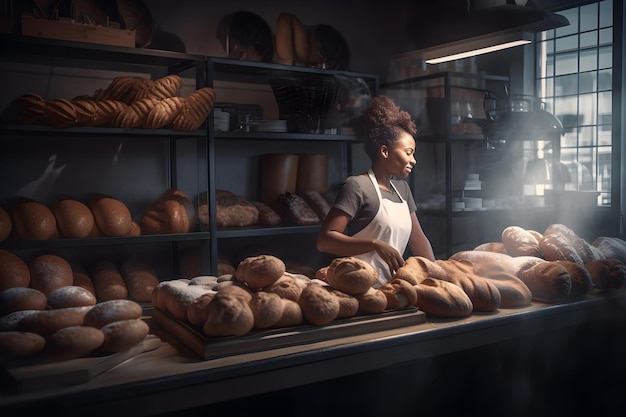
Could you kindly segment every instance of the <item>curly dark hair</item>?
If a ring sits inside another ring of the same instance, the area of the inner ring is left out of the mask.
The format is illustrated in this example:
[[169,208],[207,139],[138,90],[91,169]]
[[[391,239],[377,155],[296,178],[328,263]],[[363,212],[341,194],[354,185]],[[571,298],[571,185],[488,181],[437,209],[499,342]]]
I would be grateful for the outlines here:
[[397,138],[404,132],[414,135],[417,131],[416,126],[409,113],[400,109],[390,97],[383,95],[378,95],[372,99],[370,107],[366,108],[357,119],[355,119],[353,127],[356,135],[365,144],[365,150],[371,159],[375,160],[378,151],[382,145],[387,145],[389,148]]

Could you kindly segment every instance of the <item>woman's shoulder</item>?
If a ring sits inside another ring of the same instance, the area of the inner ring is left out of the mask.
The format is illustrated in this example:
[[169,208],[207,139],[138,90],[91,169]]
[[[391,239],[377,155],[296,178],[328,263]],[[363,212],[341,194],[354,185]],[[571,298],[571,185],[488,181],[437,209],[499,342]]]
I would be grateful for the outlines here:
[[358,175],[352,175],[347,177],[344,182],[344,185],[352,188],[356,188],[363,189],[368,183],[372,183],[367,175],[360,174]]

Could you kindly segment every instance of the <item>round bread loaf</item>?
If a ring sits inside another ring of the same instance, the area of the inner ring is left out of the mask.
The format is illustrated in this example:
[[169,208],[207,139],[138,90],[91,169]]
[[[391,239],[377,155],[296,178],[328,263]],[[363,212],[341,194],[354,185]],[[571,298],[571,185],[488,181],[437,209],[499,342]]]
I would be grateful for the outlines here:
[[359,303],[359,307],[358,312],[362,314],[377,314],[381,313],[386,309],[387,305],[387,299],[385,295],[381,290],[376,288],[370,287],[365,293],[361,294],[355,296]]
[[101,346],[104,340],[104,335],[102,331],[93,327],[76,325],[78,326],[70,326],[60,329],[48,337],[46,343],[45,352],[51,357],[57,360],[65,360],[85,356],[93,352]]
[[120,266],[120,271],[129,293],[130,298],[139,302],[146,302],[150,301],[152,292],[159,282],[156,272],[153,267],[143,261],[134,257],[124,260]]
[[543,257],[542,253],[539,247],[539,243],[533,234],[532,234],[522,227],[516,226],[507,226],[501,234],[502,242],[509,253],[513,256],[530,256]]
[[27,287],[30,285],[31,279],[29,266],[18,256],[4,249],[0,249],[0,291],[10,288],[17,287]]
[[208,307],[216,292],[208,292],[198,297],[190,303],[187,309],[187,319],[192,325],[196,327],[201,328],[206,320],[208,313]]
[[298,302],[287,299],[283,299],[283,309],[281,317],[275,324],[274,327],[287,327],[300,325],[303,321],[303,315],[302,310]]
[[12,228],[12,224],[11,219],[7,211],[2,207],[0,207],[0,242],[6,240],[11,234]]
[[11,212],[11,217],[15,240],[46,240],[56,238],[58,233],[55,216],[47,206],[37,201],[22,201],[15,206]]
[[141,227],[138,222],[134,221],[132,221],[131,224],[129,231],[127,235],[128,236],[140,236],[141,234]]
[[404,265],[399,268],[394,275],[393,278],[403,279],[413,285],[419,283],[427,278],[444,279],[446,278],[446,273],[441,266],[436,263],[436,262],[420,256],[411,256],[405,261]]
[[40,291],[47,296],[53,291],[62,287],[72,285],[73,279],[73,272],[69,263],[63,258],[59,256],[51,254],[46,254],[38,256],[31,261],[29,267],[31,278],[31,287]]
[[215,295],[209,304],[207,317],[202,329],[204,334],[211,336],[242,336],[248,333],[253,329],[254,323],[254,316],[248,302],[240,298],[245,291],[241,289],[232,290],[239,287],[233,285],[219,290]]
[[332,287],[348,294],[355,295],[364,294],[371,287],[378,282],[378,275],[371,265],[361,259],[354,257],[334,258],[329,266],[326,275],[326,280]]
[[182,279],[177,279],[164,281],[160,282],[154,289],[151,295],[151,303],[155,306],[167,311],[167,300],[169,297],[168,291],[170,286],[185,287],[189,285],[189,279],[184,279],[180,278]]
[[281,277],[286,273],[286,266],[282,260],[272,255],[258,255],[243,259],[238,265],[236,269],[235,275],[237,279],[243,282],[250,288],[255,291],[269,286],[276,282]]
[[279,295],[282,299],[288,299],[297,302],[300,296],[303,287],[299,285],[295,278],[291,274],[286,273],[276,281],[265,289],[265,291]]
[[539,247],[544,256],[545,260],[549,261],[564,260],[578,263],[582,265],[583,261],[571,244],[570,238],[566,237],[567,235],[556,233],[552,233],[550,234],[544,234],[544,236],[539,243]]
[[128,297],[128,289],[124,280],[118,268],[112,261],[103,260],[98,262],[92,267],[91,274],[91,278],[93,282],[95,290],[95,294],[98,301],[106,301],[124,299]]
[[19,331],[5,331],[0,333],[0,359],[19,359],[31,356],[41,351],[45,346],[46,342],[45,338],[40,335],[34,333]]
[[254,293],[249,303],[249,305],[254,317],[254,328],[261,329],[273,326],[281,319],[284,306],[283,300],[278,294],[262,291]]
[[89,196],[87,203],[93,214],[94,218],[99,230],[106,236],[127,236],[130,230],[132,219],[131,214],[127,206],[121,201],[110,196],[99,194]]
[[336,319],[339,313],[340,303],[337,297],[321,285],[311,284],[303,289],[298,302],[302,310],[303,316],[306,321],[312,324],[319,326],[325,325]]
[[101,330],[104,335],[104,340],[102,344],[99,348],[99,351],[109,353],[120,352],[125,351],[135,346],[145,339],[149,333],[149,326],[144,320],[138,319],[130,319],[128,320],[123,320],[110,323],[102,327]]
[[19,330],[28,332],[37,333],[46,338],[62,328],[73,326],[79,326],[83,324],[86,315],[90,307],[74,307],[51,310],[42,310],[26,316],[19,322]]
[[0,317],[17,311],[26,310],[44,310],[46,307],[46,295],[37,289],[25,287],[12,287],[4,290],[0,292]]
[[22,310],[11,313],[6,315],[0,316],[0,332],[13,331],[18,330],[20,321],[25,317],[42,310]]
[[110,323],[117,321],[133,319],[139,319],[142,314],[142,307],[137,303],[131,300],[121,299],[101,302],[92,307],[85,315],[84,320],[84,325],[99,328],[101,328]]
[[387,298],[387,304],[386,308],[390,310],[396,309],[400,309],[415,305],[417,302],[417,293],[413,285],[403,279],[395,278],[383,285],[379,288]]
[[359,307],[359,303],[358,299],[354,296],[335,289],[331,287],[328,287],[328,290],[338,299],[339,303],[339,310],[337,318],[347,318],[352,317],[357,314]]
[[174,317],[180,320],[183,320],[187,319],[188,313],[188,307],[199,297],[207,293],[213,293],[214,291],[206,287],[197,285],[186,285],[184,286],[167,286],[162,289],[163,293],[160,296],[165,298],[165,302],[166,310],[170,312]]
[[57,226],[62,236],[68,238],[85,238],[89,236],[93,228],[94,222],[94,217],[90,209],[83,203],[77,200],[66,198],[60,200],[54,204],[52,210],[55,216]]
[[47,304],[52,309],[72,307],[92,306],[96,304],[97,300],[94,294],[82,287],[71,285],[56,289],[49,294],[47,298]]

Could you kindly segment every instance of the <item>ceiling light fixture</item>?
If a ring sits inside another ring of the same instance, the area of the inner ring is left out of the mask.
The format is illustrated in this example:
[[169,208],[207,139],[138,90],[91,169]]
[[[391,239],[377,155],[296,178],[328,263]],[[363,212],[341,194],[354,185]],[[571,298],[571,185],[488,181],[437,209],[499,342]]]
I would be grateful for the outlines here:
[[515,33],[503,32],[499,34],[493,34],[476,37],[439,46],[423,50],[423,59],[428,64],[437,64],[493,52],[502,50],[531,43],[533,39],[533,35],[527,32]]

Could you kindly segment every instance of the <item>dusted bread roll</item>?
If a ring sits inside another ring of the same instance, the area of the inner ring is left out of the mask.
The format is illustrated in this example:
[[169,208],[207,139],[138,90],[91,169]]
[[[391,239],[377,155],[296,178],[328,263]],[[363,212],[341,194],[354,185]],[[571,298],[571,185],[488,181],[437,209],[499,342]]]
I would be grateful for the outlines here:
[[19,203],[12,209],[11,213],[12,225],[14,232],[14,236],[16,240],[45,240],[57,238],[58,234],[56,219],[52,211],[45,205],[36,201],[27,200]]
[[458,286],[450,282],[431,278],[427,278],[414,286],[417,292],[418,300],[415,306],[429,316],[438,317],[465,317],[471,315],[473,308],[472,302],[467,294]]
[[21,258],[5,249],[0,249],[0,291],[10,288],[17,287],[28,287],[31,281],[30,270],[28,265]]
[[142,309],[140,305],[132,300],[121,299],[119,300],[114,300],[101,302],[92,307],[84,316],[84,325],[97,328],[101,328],[110,323],[123,320],[139,319],[142,314]]
[[263,291],[258,291],[252,295],[249,305],[254,317],[254,328],[261,329],[273,326],[280,320],[283,314],[284,302],[282,298],[277,294]]
[[63,258],[59,256],[50,254],[46,254],[35,257],[30,263],[29,266],[31,278],[31,287],[40,291],[48,296],[55,290],[63,287],[72,285],[73,279],[73,272],[69,263]]
[[41,310],[21,310],[1,316],[0,317],[0,332],[15,331],[19,330],[19,324],[22,319]]
[[394,275],[394,278],[400,278],[414,285],[419,283],[427,278],[444,279],[446,278],[446,273],[441,266],[434,261],[420,256],[412,256],[405,261],[404,265],[399,268]]
[[281,318],[275,323],[275,327],[286,327],[300,325],[303,321],[303,315],[302,310],[298,302],[287,299],[283,299],[283,308]]
[[97,301],[95,295],[82,287],[70,285],[55,290],[48,295],[47,300],[48,306],[52,309],[74,307],[91,306],[95,305]]
[[45,338],[35,333],[19,331],[4,331],[0,333],[0,360],[4,360],[19,359],[29,357],[43,350],[45,346],[46,342]]
[[241,261],[238,265],[236,269],[235,275],[237,279],[246,284],[251,290],[259,290],[267,287],[273,284],[286,273],[286,266],[282,260],[272,255],[257,255],[259,256],[248,257]]
[[64,198],[56,202],[52,208],[56,220],[57,226],[62,236],[68,238],[85,238],[90,235],[94,225],[95,219],[90,209],[83,203],[77,200],[68,198]]
[[187,321],[196,327],[201,328],[206,320],[208,313],[208,308],[209,304],[213,298],[217,291],[213,292],[208,292],[198,297],[189,304],[187,308]]
[[326,288],[338,299],[339,303],[339,310],[336,318],[347,318],[355,316],[358,312],[359,308],[359,301],[356,296],[350,295],[338,290],[331,287]]
[[290,273],[286,273],[273,283],[263,289],[267,292],[274,293],[284,299],[288,299],[297,302],[299,298],[303,288]]
[[542,253],[539,247],[539,243],[533,234],[532,234],[522,227],[516,226],[509,226],[504,229],[502,233],[502,241],[508,252],[513,256],[530,256],[543,257]]
[[322,285],[310,284],[303,289],[298,302],[302,310],[303,316],[306,321],[312,324],[319,326],[325,325],[336,319],[339,313],[340,303],[337,297]]
[[616,237],[608,237],[604,236],[598,238],[594,240],[593,245],[595,247],[603,254],[605,258],[611,258],[619,260],[626,265],[626,241]]
[[335,258],[328,267],[326,274],[326,280],[332,287],[348,294],[355,295],[364,294],[371,287],[378,282],[378,274],[370,264],[355,257],[344,257],[340,258]]
[[209,336],[243,336],[252,330],[254,323],[254,315],[248,303],[250,299],[246,299],[245,290],[235,286],[231,286],[220,290],[215,294],[208,307],[207,317],[202,329],[204,333]]
[[84,356],[94,351],[101,346],[104,340],[104,335],[102,331],[93,327],[76,325],[78,326],[70,326],[60,329],[56,332],[48,337],[46,344],[46,353],[53,358],[57,360],[65,360]]
[[145,339],[149,333],[149,326],[144,320],[138,319],[130,319],[128,320],[123,320],[110,323],[104,326],[100,329],[104,335],[104,339],[98,350],[102,352],[111,353],[125,351],[135,346]]
[[33,288],[21,287],[14,287],[0,291],[0,317],[17,311],[32,310],[44,310],[47,304],[46,295],[40,291]]
[[87,200],[87,205],[91,210],[94,216],[95,222],[99,230],[106,236],[127,236],[130,230],[132,221],[131,213],[126,205],[121,201],[113,197],[103,194],[92,194]]
[[83,324],[86,314],[91,307],[73,307],[71,308],[66,308],[50,310],[42,310],[26,316],[19,321],[19,330],[38,334],[46,338],[63,328],[73,326],[79,326]]

